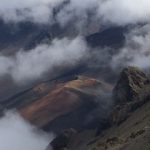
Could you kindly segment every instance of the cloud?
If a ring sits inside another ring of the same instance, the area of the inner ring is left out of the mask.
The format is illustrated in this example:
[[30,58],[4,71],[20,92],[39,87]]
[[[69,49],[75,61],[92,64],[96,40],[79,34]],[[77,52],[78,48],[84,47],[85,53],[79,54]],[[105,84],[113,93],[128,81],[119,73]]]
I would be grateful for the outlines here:
[[119,53],[114,56],[111,63],[113,68],[121,66],[125,66],[132,65],[138,66],[144,69],[149,69],[150,67],[150,24],[147,24],[143,26],[138,26],[131,30],[126,36],[126,42],[125,46],[121,49],[120,49]]
[[103,21],[107,23],[108,22],[119,25],[133,24],[141,22],[149,22],[150,15],[150,11],[149,7],[150,5],[150,1],[148,0],[128,0],[104,0],[106,1],[101,1],[99,7],[99,11],[98,9],[99,14]]
[[[81,3],[81,0],[28,0],[24,1],[16,0],[10,1],[6,0],[2,0],[0,4],[0,14],[1,18],[7,22],[12,21],[16,22],[25,21],[31,21],[37,23],[48,23],[59,22],[60,26],[64,26],[72,21],[74,23],[72,25],[77,27],[81,32],[87,31],[86,28],[88,29],[87,24],[94,22],[99,25],[101,24],[108,25],[120,25],[122,26],[130,24],[147,23],[145,26],[139,26],[130,31],[126,36],[126,42],[125,46],[121,49],[119,53],[112,57],[113,60],[111,62],[110,50],[102,51],[97,53],[102,57],[97,57],[100,61],[108,64],[110,62],[112,67],[128,65],[137,65],[143,68],[149,68],[149,39],[150,35],[149,30],[150,22],[150,10],[149,8],[150,4],[149,0],[143,0],[142,2],[139,0],[85,0]],[[54,66],[59,66],[62,64],[72,64],[77,62],[84,57],[85,53],[86,46],[82,39],[78,39],[72,40],[65,39],[59,40],[55,39],[52,43],[52,45],[43,44],[38,46],[30,51],[26,52],[22,50],[17,53],[15,57],[8,57],[1,55],[0,58],[0,76],[3,76],[9,73],[13,79],[17,82],[35,79],[41,78],[40,77],[49,70],[53,70]],[[58,10],[57,11],[54,18],[53,14],[54,8]],[[59,6],[61,6],[59,10]]]
[[[149,0],[143,0],[141,3],[141,0],[91,0],[85,0],[82,2],[79,0],[28,0],[24,1],[16,0],[11,1],[7,0],[1,0],[0,7],[0,15],[6,22],[11,21],[19,22],[20,21],[30,21],[38,23],[52,23],[54,22],[53,13],[54,8],[59,8],[57,7],[61,6],[61,8],[57,13],[57,15],[55,19],[61,24],[66,24],[66,23],[74,18],[76,18],[76,22],[81,23],[81,24],[89,18],[89,12],[94,12],[93,16],[90,18],[94,18],[94,16],[99,19],[99,23],[103,22],[108,23],[118,24],[121,25],[140,22],[149,22],[150,13],[150,9],[149,8],[150,4]],[[65,2],[66,2],[64,6],[61,5]]]
[[59,40],[58,39],[54,39],[50,45],[46,44],[39,45],[33,49],[29,51],[25,51],[21,50],[17,52],[15,56],[0,56],[0,76],[3,76],[7,74],[11,75],[11,76],[15,81],[20,83],[23,82],[37,79],[41,77],[41,76],[49,71],[54,71],[54,68],[57,67],[61,66],[61,67],[74,65],[84,56],[86,56],[86,45],[82,39],[82,38],[78,37],[76,39],[70,40],[66,38]]
[[[85,0],[82,4],[80,0],[70,0],[70,3],[69,3],[64,7],[60,10],[56,17],[57,21],[58,22],[63,26],[67,24],[70,20],[74,20],[75,17],[76,24],[77,26],[81,26],[84,25],[85,22],[88,21],[90,14],[90,13],[95,12],[96,14],[95,9],[97,9],[97,4],[101,3],[100,2],[100,0],[98,3],[98,0]],[[92,19],[94,16],[93,14]]]
[[[108,23],[112,24],[123,25],[142,22],[149,22],[150,12],[149,5],[150,7],[150,2],[147,0],[143,0],[142,2],[139,0],[92,0],[93,1],[88,0],[84,0],[84,1],[82,4],[80,0],[70,0],[70,3],[69,3],[59,12],[57,16],[57,20],[60,24],[64,25],[65,24],[74,18],[76,18],[77,24],[82,23],[80,24],[84,24],[89,18],[93,18],[99,20],[99,24],[108,24]],[[91,15],[92,13],[92,17]]]
[[45,150],[47,146],[53,138],[52,134],[51,136],[50,136],[43,132],[38,130],[34,127],[32,126],[22,118],[21,117],[18,113],[11,111],[10,111],[6,113],[4,117],[0,119],[0,149],[3,150]]
[[[56,8],[63,4],[63,3],[68,1],[65,0],[28,0],[24,1],[16,0],[11,1],[7,0],[1,0],[0,7],[0,15],[3,20],[7,22],[10,21],[16,22],[25,21],[29,21],[39,23],[51,23],[54,21],[53,14],[54,8]],[[85,0],[85,3],[82,3],[78,0],[71,0],[67,3],[66,4],[66,6],[61,8],[61,10],[58,14],[58,21],[62,22],[72,19],[73,15],[80,16],[86,16],[86,10],[90,8],[96,6],[97,3],[94,3],[98,1],[96,0],[92,1],[88,0]]]
[[99,129],[100,131],[104,126],[104,124],[108,123],[108,119],[112,110],[113,106],[114,105],[112,100],[112,96],[111,92],[109,92],[101,91],[101,89],[97,89],[97,91],[95,91],[97,96],[96,96],[95,100],[96,104],[97,105],[93,107],[95,108],[89,112],[91,113],[88,113],[86,117],[86,121],[84,123],[85,126],[90,124],[94,122],[97,127],[97,123],[98,123]]
[[31,21],[37,23],[47,23],[51,21],[52,21],[52,16],[53,8],[60,4],[63,1],[65,0],[29,0],[24,1],[16,0],[11,1],[7,0],[1,0],[0,7],[0,15],[3,20],[7,22],[11,21],[15,22],[26,21]]

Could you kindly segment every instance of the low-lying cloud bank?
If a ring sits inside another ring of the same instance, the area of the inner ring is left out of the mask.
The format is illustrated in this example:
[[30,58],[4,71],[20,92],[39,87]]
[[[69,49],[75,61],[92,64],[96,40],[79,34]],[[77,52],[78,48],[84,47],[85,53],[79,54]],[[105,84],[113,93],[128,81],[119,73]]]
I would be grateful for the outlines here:
[[36,128],[32,126],[28,123],[18,114],[16,112],[10,111],[11,112],[7,112],[4,117],[0,119],[0,149],[3,150],[45,150],[50,141],[53,139],[53,135],[48,135],[45,133],[36,129]]
[[29,21],[37,23],[52,23],[56,21],[60,22],[58,23],[64,24],[70,20],[72,20],[73,17],[82,19],[82,21],[83,21],[87,20],[89,15],[93,14],[97,19],[100,18],[99,22],[103,21],[108,23],[108,22],[121,25],[125,24],[150,21],[149,20],[150,14],[150,10],[149,8],[150,4],[149,0],[136,0],[91,0],[85,0],[82,4],[80,0],[28,0],[24,1],[16,0],[11,1],[7,0],[1,0],[0,7],[0,17],[7,22],[11,21],[16,22],[25,21]]
[[32,80],[38,79],[44,74],[50,71],[54,71],[55,66],[56,67],[63,67],[70,66],[74,65],[79,62],[84,55],[85,57],[87,47],[82,38],[78,37],[76,39],[70,40],[66,38],[60,40],[56,39],[54,39],[50,45],[46,44],[39,45],[35,48],[29,51],[25,51],[21,50],[14,56],[8,57],[10,56],[0,56],[0,76],[9,75],[17,82],[19,83]]
[[[150,47],[149,43],[150,33],[149,31],[150,27],[150,10],[149,8],[150,4],[149,0],[131,0],[85,0],[82,4],[80,0],[28,0],[24,1],[16,0],[11,1],[7,0],[2,0],[0,4],[0,18],[7,22],[13,22],[17,23],[23,21],[30,21],[36,23],[52,24],[56,22],[63,26],[67,25],[71,21],[73,21],[75,26],[82,31],[87,27],[86,25],[92,22],[96,21],[99,27],[102,24],[109,26],[114,25],[119,25],[123,26],[126,25],[135,24],[136,28],[130,30],[126,37],[126,44],[119,51],[115,56],[110,56],[110,50],[102,51],[98,50],[98,54],[96,59],[100,60],[100,64],[105,64],[110,62],[110,66],[114,68],[121,66],[132,65],[136,65],[143,68],[149,68],[149,62],[150,58],[149,51]],[[65,38],[60,40],[54,39],[51,45],[46,44],[42,44],[27,52],[21,50],[13,57],[0,56],[0,76],[4,76],[8,73],[18,83],[31,80],[40,78],[44,74],[48,71],[53,71],[54,67],[65,65],[71,65],[76,63],[80,61],[84,56],[88,55],[87,48],[85,43],[82,38],[78,38],[71,40]],[[147,24],[142,26],[143,25],[136,26],[141,23]]]

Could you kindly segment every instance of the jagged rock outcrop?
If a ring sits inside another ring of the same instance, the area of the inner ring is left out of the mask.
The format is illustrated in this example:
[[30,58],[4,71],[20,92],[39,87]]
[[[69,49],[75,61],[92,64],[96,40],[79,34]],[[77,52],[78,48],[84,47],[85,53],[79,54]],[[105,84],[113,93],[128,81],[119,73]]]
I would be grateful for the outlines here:
[[69,146],[67,150],[77,150],[75,149],[90,150],[132,150],[134,149],[139,150],[150,150],[149,136],[150,138],[150,116],[149,118],[150,112],[150,87],[149,78],[139,69],[135,67],[126,67],[121,73],[120,78],[113,90],[114,94],[113,98],[116,98],[115,104],[112,110],[112,114],[110,116],[110,120],[107,121],[111,123],[109,127],[102,131],[98,134],[91,136],[91,132],[88,137],[84,131],[78,132],[71,142],[68,143]]
[[130,112],[134,111],[135,110],[139,107],[143,105],[145,102],[149,100],[150,94],[150,81],[149,79],[144,72],[142,72],[139,68],[135,67],[128,67],[124,69],[123,70],[121,73],[120,78],[117,83],[113,91],[113,98],[115,102],[116,107],[114,109],[112,115],[113,122],[117,123],[117,124],[123,121],[129,116]]
[[135,67],[128,67],[124,69],[123,70],[121,73],[120,78],[117,84],[114,89],[114,99],[118,105],[118,103],[123,103],[130,102],[135,100],[139,100],[140,98],[140,94],[141,94],[143,89],[148,85],[150,85],[150,81],[146,74],[142,72],[139,68]]

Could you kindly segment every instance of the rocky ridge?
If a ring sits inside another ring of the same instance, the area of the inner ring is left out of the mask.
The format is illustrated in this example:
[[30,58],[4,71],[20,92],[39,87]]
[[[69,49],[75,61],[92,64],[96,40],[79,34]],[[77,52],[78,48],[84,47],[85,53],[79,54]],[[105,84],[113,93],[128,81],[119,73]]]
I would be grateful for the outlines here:
[[[94,130],[87,130],[75,133],[74,137],[69,137],[68,143],[63,146],[56,149],[57,150],[86,150],[130,150],[136,149],[137,150],[150,150],[149,136],[150,138],[150,117],[149,119],[150,111],[150,85],[149,78],[139,68],[133,67],[128,67],[122,70],[119,80],[113,90],[113,98],[115,102],[107,122],[111,124],[107,128],[99,133]],[[53,140],[57,143],[57,138]],[[98,132],[99,127],[97,127]],[[58,136],[59,138],[62,136]],[[55,150],[55,146],[54,149]]]

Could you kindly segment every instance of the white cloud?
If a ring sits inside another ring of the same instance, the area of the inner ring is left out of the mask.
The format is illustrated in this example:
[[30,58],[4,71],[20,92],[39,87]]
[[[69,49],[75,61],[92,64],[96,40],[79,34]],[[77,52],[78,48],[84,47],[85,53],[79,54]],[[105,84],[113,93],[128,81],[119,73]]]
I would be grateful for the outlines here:
[[[88,19],[88,15],[89,11],[93,11],[93,10],[97,9],[97,7],[100,2],[101,1],[95,0],[84,0],[84,2],[82,2],[79,0],[71,0],[69,4],[60,11],[57,16],[57,20],[62,26],[66,25],[69,21],[74,19],[75,18],[76,18],[76,22],[77,26],[85,25],[84,24],[87,19]],[[92,17],[94,17],[93,15]]]
[[22,119],[20,115],[15,112],[11,111],[12,112],[7,112],[5,116],[4,117],[0,119],[0,149],[3,150],[45,150],[47,146],[53,138],[52,134],[51,136],[50,136],[45,133],[41,131],[39,131],[24,120]]
[[[66,7],[62,7],[61,11],[57,14],[57,19],[61,24],[65,24],[74,17],[80,18],[84,22],[87,18],[89,10],[91,10],[97,12],[95,16],[99,18],[99,22],[103,21],[107,23],[108,22],[121,25],[132,23],[149,21],[150,15],[150,1],[148,0],[115,0],[83,0],[81,3],[81,0],[70,0],[70,3],[67,4]],[[18,0],[1,0],[0,7],[0,16],[6,21],[21,21],[28,20],[39,23],[51,23],[54,21],[52,16],[53,8],[61,4],[66,0],[28,0],[24,1]]]
[[99,14],[103,19],[103,21],[112,23],[121,25],[133,23],[144,22],[150,21],[150,8],[149,10],[150,5],[150,1],[148,0],[113,0],[106,0],[102,2],[101,3],[99,9]]
[[10,74],[13,79],[17,82],[21,82],[33,80],[40,78],[43,74],[49,71],[53,71],[54,67],[56,67],[61,66],[61,67],[74,65],[75,64],[86,54],[86,45],[82,39],[83,38],[78,37],[76,39],[70,40],[66,38],[60,40],[56,39],[52,41],[51,45],[44,44],[40,45],[39,45],[35,48],[27,52],[23,51],[24,50],[20,51],[13,57],[0,56],[0,76],[3,76],[7,74]]
[[146,25],[137,27],[130,31],[126,36],[126,42],[125,46],[121,49],[120,48],[120,52],[114,56],[113,55],[113,59],[111,63],[113,67],[123,66],[132,65],[138,66],[144,69],[146,69],[150,68],[150,24],[148,24]]
[[23,1],[19,0],[1,0],[0,7],[0,15],[6,22],[9,21],[13,21],[17,22],[20,21],[25,21],[27,20],[39,23],[49,23],[47,22],[51,21],[53,8],[60,4],[60,3],[65,0],[27,0]]
[[[134,24],[143,22],[147,22],[147,25],[143,27],[139,27],[127,35],[126,39],[126,43],[125,47],[120,50],[120,53],[114,56],[112,61],[115,66],[118,64],[126,65],[135,64],[139,65],[141,67],[149,67],[149,52],[150,46],[149,41],[150,35],[149,31],[150,13],[150,0],[91,0],[83,0],[82,2],[79,0],[71,0],[66,6],[61,8],[55,19],[63,26],[67,24],[70,20],[74,20],[74,25],[81,31],[85,30],[87,23],[94,21],[99,22],[98,24],[104,23],[109,24],[109,23],[114,24],[121,25]],[[24,80],[30,80],[41,77],[48,69],[52,70],[55,66],[59,66],[61,64],[68,64],[76,62],[84,56],[86,47],[82,40],[70,40],[65,39],[61,40],[54,40],[52,45],[45,45],[45,44],[37,46],[36,48],[28,52],[21,51],[17,53],[15,58],[11,57],[0,56],[0,76],[7,74],[11,74],[12,78],[17,82]],[[59,5],[66,0],[28,0],[24,1],[16,0],[1,0],[0,7],[0,16],[6,21],[16,21],[14,22],[29,20],[37,23],[53,23],[53,19],[52,14],[53,8]],[[88,21],[89,12],[93,12],[95,13],[91,16],[92,20]]]

